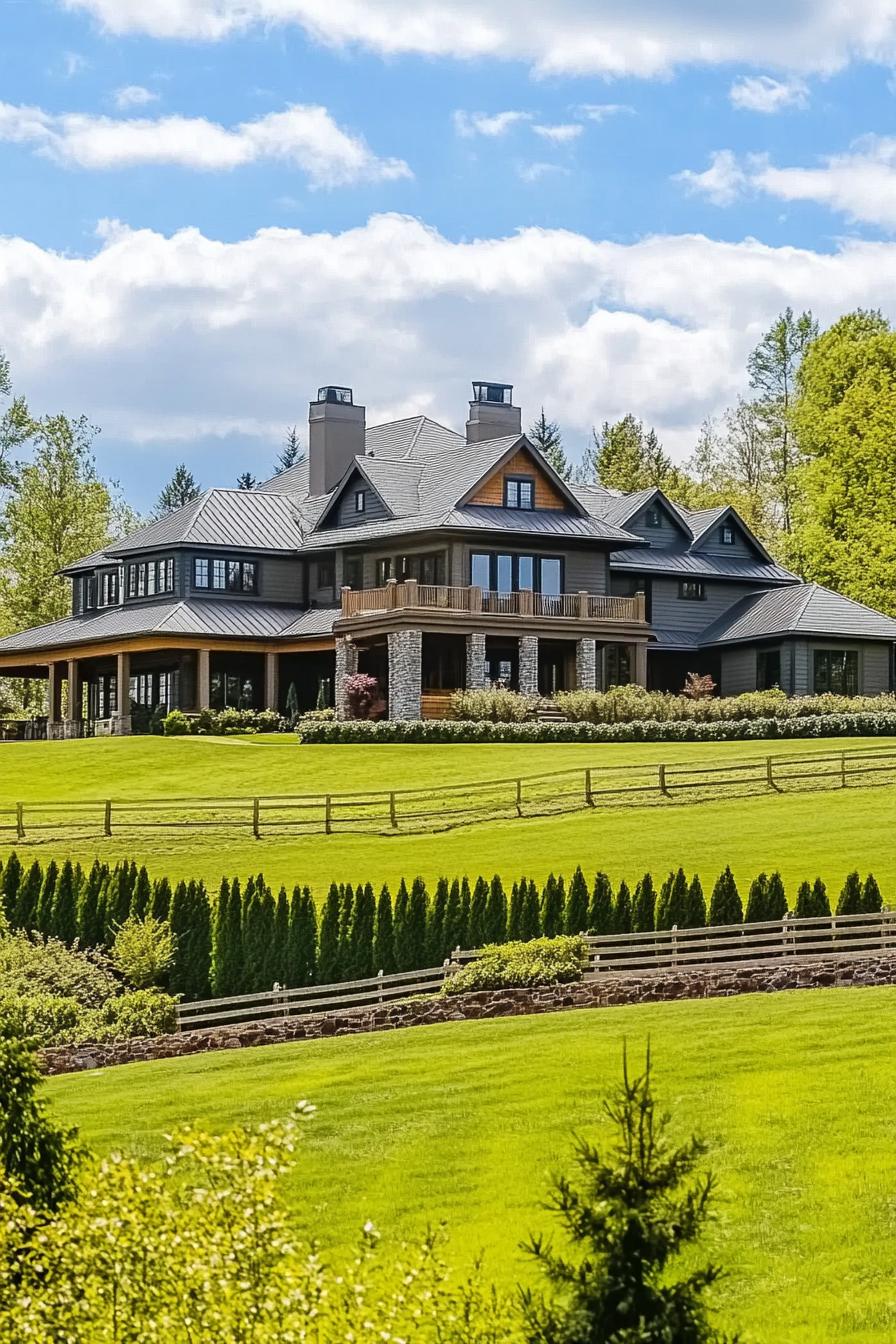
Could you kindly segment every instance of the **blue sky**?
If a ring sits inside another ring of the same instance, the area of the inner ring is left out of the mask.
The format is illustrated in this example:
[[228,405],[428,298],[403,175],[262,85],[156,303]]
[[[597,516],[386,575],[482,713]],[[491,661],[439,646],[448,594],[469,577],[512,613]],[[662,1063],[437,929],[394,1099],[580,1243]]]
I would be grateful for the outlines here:
[[0,342],[34,408],[85,411],[102,429],[99,462],[145,508],[177,460],[186,460],[205,483],[228,484],[244,466],[263,474],[287,423],[302,422],[318,382],[351,381],[375,420],[419,409],[459,424],[473,376],[514,380],[527,419],[544,403],[579,452],[593,423],[632,410],[655,424],[674,455],[685,456],[705,415],[717,414],[742,390],[744,354],[784,304],[812,307],[824,321],[859,303],[889,309],[896,300],[896,142],[888,139],[893,122],[896,7],[888,0],[856,0],[846,22],[834,2],[761,4],[731,17],[704,0],[682,0],[671,15],[655,0],[523,0],[514,8],[488,0],[375,0],[361,8],[346,0],[87,0],[0,0]]

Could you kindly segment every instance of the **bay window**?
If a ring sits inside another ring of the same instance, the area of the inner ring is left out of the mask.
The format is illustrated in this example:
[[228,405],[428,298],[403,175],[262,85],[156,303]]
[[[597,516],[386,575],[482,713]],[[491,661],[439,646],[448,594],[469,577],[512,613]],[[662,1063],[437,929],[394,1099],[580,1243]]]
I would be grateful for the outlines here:
[[[169,594],[174,592],[174,560],[172,556],[164,559],[130,563],[128,567],[128,598]],[[117,594],[117,574],[114,581]]]

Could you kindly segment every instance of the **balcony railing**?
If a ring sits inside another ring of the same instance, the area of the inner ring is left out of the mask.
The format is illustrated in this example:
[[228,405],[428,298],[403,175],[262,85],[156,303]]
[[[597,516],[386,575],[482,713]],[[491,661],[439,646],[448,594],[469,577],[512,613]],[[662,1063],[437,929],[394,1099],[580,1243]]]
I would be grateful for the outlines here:
[[596,621],[645,622],[645,599],[642,593],[624,597],[592,594],[584,591],[571,594],[548,595],[531,591],[499,592],[474,586],[463,587],[421,584],[415,580],[390,581],[385,587],[359,590],[342,588],[342,618],[351,618],[405,609],[522,617],[556,617],[577,620]]

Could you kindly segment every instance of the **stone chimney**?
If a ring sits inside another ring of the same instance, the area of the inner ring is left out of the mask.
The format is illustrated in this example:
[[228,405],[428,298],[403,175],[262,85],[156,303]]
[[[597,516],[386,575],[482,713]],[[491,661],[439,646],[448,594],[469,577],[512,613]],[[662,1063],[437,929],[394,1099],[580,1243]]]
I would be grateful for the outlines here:
[[334,386],[319,387],[317,398],[309,406],[309,491],[311,495],[328,494],[347,471],[354,458],[365,454],[366,407],[353,404],[352,389]]
[[469,417],[466,424],[466,438],[468,443],[478,443],[514,434],[521,435],[521,409],[512,404],[512,385],[487,382],[474,382]]

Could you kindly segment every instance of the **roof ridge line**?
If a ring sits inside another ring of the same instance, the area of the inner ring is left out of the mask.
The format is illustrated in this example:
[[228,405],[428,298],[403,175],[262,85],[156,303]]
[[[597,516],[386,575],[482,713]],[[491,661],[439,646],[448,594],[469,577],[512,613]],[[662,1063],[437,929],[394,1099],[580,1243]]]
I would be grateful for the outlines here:
[[403,460],[411,457],[419,439],[426,419],[425,414],[420,414],[417,418],[417,427],[413,434],[407,450],[403,456]]
[[808,590],[796,617],[797,621],[801,620],[807,609],[814,591],[819,585],[814,581],[810,581],[806,586]]

